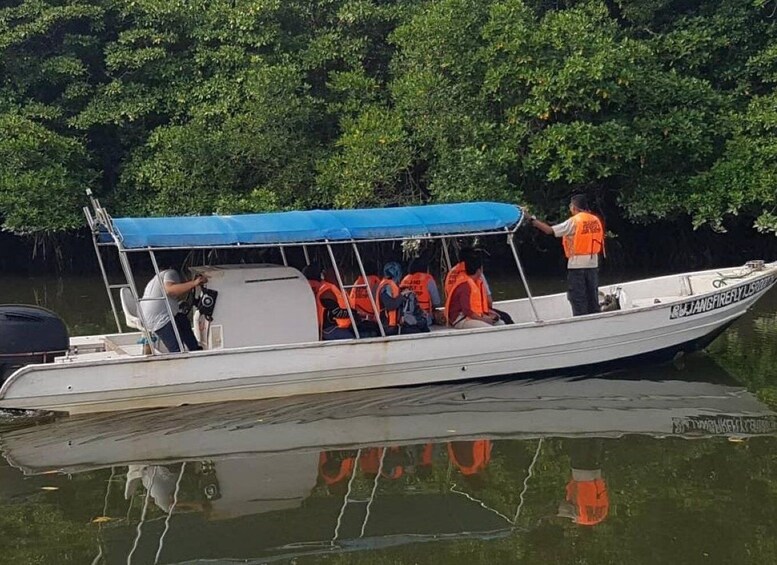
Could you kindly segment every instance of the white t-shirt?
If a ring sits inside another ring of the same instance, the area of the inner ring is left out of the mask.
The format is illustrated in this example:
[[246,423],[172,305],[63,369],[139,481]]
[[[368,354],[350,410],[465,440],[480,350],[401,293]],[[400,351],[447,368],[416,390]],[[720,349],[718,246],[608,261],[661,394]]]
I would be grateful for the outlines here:
[[[144,300],[139,303],[144,321],[149,331],[157,331],[171,321],[164,301],[160,300]],[[158,277],[154,276],[146,286],[143,294],[143,298],[161,298],[165,296],[164,290],[160,285]],[[165,283],[171,282],[176,284],[181,282],[180,276],[174,269],[169,269],[161,272],[161,277]],[[167,300],[174,316],[179,310],[179,303],[176,297],[167,296]]]
[[[574,255],[568,259],[568,269],[598,268],[598,254],[587,254],[585,255]],[[558,238],[566,237],[573,238],[575,231],[575,224],[572,217],[567,220],[559,224],[552,226],[554,235]]]

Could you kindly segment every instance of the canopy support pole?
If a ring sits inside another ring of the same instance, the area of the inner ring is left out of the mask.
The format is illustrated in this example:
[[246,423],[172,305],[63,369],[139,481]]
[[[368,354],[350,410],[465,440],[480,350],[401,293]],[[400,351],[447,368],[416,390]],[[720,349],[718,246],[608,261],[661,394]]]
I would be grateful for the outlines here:
[[452,265],[449,252],[448,245],[448,241],[446,237],[442,238],[442,243],[443,253],[446,263],[447,270],[446,274],[452,270]]
[[140,520],[137,526],[136,533],[132,547],[127,557],[127,565],[131,565],[132,558],[139,544],[142,532],[142,527],[145,522],[150,494],[153,486],[156,473],[156,467],[153,467],[151,473],[150,485],[148,487],[144,499]]
[[283,265],[287,267],[288,267],[288,262],[286,254],[285,249],[282,245],[280,248],[280,252],[282,259]]
[[361,456],[361,449],[359,449],[356,454],[353,469],[347,485],[347,490],[344,497],[342,506],[338,515],[333,537],[330,543],[330,547],[334,547],[335,543],[339,537],[339,532],[346,509],[347,506],[350,501],[349,499],[358,468],[359,461]]
[[346,293],[342,279],[334,254],[331,244],[327,241],[326,245],[329,256],[333,267],[340,291],[342,294],[355,337],[360,340],[360,336],[355,317]]
[[180,487],[186,466],[186,461],[181,463],[181,468],[176,483],[172,503],[166,517],[164,529],[160,537],[157,551],[155,555],[154,565],[158,564],[164,544],[165,537],[170,527],[170,522],[171,516],[178,502]]
[[162,278],[154,252],[150,247],[148,251],[155,271],[155,275],[159,283],[165,305],[178,345],[180,352],[184,352],[184,347],[172,309],[169,302],[165,288],[164,282]]
[[365,516],[362,525],[359,537],[363,539],[370,516],[371,506],[375,497],[380,477],[383,471],[383,469],[386,451],[386,446],[381,449],[381,455],[379,463],[379,467],[373,483],[373,485],[369,499],[366,508]]
[[369,286],[367,275],[358,249],[357,243],[352,240],[352,247],[359,267],[360,273],[365,283],[368,297],[371,304],[380,333],[382,337],[387,337],[380,316],[380,312],[377,306],[376,299],[373,295],[372,290]]
[[307,245],[303,245],[302,248],[306,264],[310,264],[310,259]]
[[142,326],[142,332],[153,355],[157,354],[156,348],[153,345],[153,340],[141,307],[141,299],[137,289],[128,256],[122,247],[117,244],[119,260],[125,275],[125,278],[129,286],[136,304],[138,305],[137,314]]
[[102,258],[99,246],[97,244],[97,233],[95,230],[94,221],[87,206],[83,210],[85,214],[92,233],[92,240],[96,256],[108,297],[118,333],[124,333],[121,325],[117,309]]
[[542,321],[539,316],[524,272],[514,240],[515,232],[508,232],[508,243],[510,247],[521,277],[528,299],[530,305],[536,322],[540,322]]
[[532,478],[534,467],[538,459],[543,442],[543,438],[539,438],[537,448],[533,458],[528,468],[526,477],[523,482],[523,487],[519,495],[519,503],[516,510],[516,513],[512,521],[514,528],[517,524],[525,499],[525,495],[528,489],[528,481]]

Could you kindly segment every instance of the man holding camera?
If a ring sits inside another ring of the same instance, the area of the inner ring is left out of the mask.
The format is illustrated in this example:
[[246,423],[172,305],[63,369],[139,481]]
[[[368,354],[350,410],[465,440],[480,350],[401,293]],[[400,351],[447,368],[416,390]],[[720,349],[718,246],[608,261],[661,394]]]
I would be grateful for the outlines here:
[[[203,275],[197,275],[193,280],[182,282],[179,273],[173,269],[166,269],[149,281],[144,290],[143,298],[139,304],[143,321],[147,329],[155,333],[162,341],[170,353],[181,352],[175,333],[174,322],[182,343],[189,351],[193,351],[202,349],[194,335],[191,324],[187,316],[179,310],[180,300],[186,296],[191,290],[206,283],[208,278]],[[162,298],[166,298],[170,308],[169,309]],[[169,310],[173,313],[173,320],[170,319]],[[160,279],[164,287],[164,291],[160,283]]]

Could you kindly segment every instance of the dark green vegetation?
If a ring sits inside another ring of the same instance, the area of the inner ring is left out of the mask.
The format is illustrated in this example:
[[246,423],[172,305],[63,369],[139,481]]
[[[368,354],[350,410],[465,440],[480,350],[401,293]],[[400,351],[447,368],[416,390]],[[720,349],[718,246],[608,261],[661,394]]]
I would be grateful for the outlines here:
[[19,234],[52,234],[82,226],[83,189],[90,186],[117,214],[180,214],[489,199],[527,203],[538,213],[558,218],[571,191],[587,191],[616,230],[618,223],[682,222],[714,229],[777,230],[777,33],[775,0],[498,0],[133,0],[4,0],[0,7],[0,214],[3,229]]

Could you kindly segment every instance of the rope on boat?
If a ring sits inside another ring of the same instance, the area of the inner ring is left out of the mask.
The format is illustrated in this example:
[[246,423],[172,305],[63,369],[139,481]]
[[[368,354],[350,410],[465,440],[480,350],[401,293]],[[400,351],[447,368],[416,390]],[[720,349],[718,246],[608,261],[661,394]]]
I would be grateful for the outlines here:
[[717,272],[718,278],[713,280],[712,283],[713,288],[719,289],[728,285],[726,281],[731,280],[740,280],[745,278],[751,275],[755,270],[751,268],[746,268],[742,271],[738,272],[728,275],[722,274],[724,273]]

